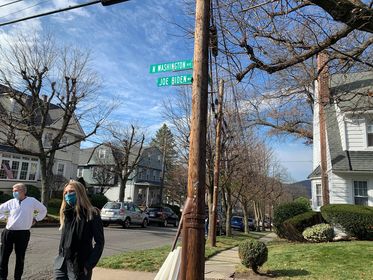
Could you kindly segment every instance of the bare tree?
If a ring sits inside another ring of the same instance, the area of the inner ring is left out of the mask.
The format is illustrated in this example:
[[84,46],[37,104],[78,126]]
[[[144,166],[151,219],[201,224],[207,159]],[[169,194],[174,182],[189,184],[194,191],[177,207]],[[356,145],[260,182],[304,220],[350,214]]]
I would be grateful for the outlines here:
[[[0,47],[0,80],[3,85],[1,97],[3,101],[7,99],[12,105],[10,109],[2,108],[0,116],[1,123],[0,138],[2,142],[14,148],[20,153],[38,157],[40,162],[42,197],[42,202],[47,205],[48,199],[48,193],[53,175],[53,168],[56,152],[69,146],[78,144],[83,140],[94,134],[108,115],[111,110],[101,103],[99,112],[94,110],[98,107],[92,101],[92,95],[99,89],[99,81],[95,72],[91,69],[89,53],[72,48],[60,48],[51,36],[40,37],[25,35],[19,35],[16,40]],[[80,128],[79,121],[88,120],[91,125],[85,128],[90,130],[86,133]],[[70,135],[68,142],[61,141],[65,135]]]
[[114,162],[114,166],[112,172],[118,177],[120,185],[119,196],[119,201],[124,201],[125,190],[126,184],[130,176],[135,170],[139,163],[143,148],[145,137],[133,124],[129,127],[125,128],[121,128],[118,126],[110,126],[109,131],[111,140],[106,144],[110,149],[113,156]]

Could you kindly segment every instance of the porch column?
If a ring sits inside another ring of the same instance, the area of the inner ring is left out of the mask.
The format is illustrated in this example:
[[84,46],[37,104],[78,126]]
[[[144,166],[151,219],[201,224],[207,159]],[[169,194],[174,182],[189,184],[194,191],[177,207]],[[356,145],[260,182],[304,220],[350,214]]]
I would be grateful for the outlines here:
[[149,204],[149,185],[146,190],[146,205],[148,208]]

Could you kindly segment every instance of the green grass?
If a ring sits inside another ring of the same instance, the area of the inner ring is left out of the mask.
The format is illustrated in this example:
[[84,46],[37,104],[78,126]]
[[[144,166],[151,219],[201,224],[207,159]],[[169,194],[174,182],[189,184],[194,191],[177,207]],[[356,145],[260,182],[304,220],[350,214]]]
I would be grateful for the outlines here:
[[365,241],[353,241],[349,242],[342,242],[320,243],[316,244],[304,243],[273,242],[268,245],[269,255],[267,261],[260,270],[266,271],[279,279],[326,279],[331,280],[360,279],[373,279],[373,242]]
[[[102,258],[99,263],[98,266],[106,268],[119,269],[123,269],[139,271],[144,271],[153,272],[158,271],[161,266],[165,260],[169,252],[170,252],[171,246],[164,246],[162,247],[139,251],[129,252],[123,253],[119,255],[106,257]],[[205,254],[206,259],[210,258],[220,252],[228,249],[234,247],[238,246],[239,242],[243,240],[254,236],[250,235],[239,234],[232,237],[228,237],[222,236],[217,237],[217,242],[216,247],[210,247],[206,241]],[[256,234],[254,238],[258,238]]]

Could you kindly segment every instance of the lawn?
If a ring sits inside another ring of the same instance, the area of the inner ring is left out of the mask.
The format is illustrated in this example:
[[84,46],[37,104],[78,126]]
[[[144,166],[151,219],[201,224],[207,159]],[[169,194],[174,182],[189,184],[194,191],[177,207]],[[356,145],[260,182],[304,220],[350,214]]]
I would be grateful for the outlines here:
[[[123,253],[119,255],[106,257],[102,258],[99,263],[98,266],[106,268],[119,269],[123,269],[139,271],[146,271],[153,272],[158,271],[170,251],[171,245],[157,248]],[[233,237],[217,236],[217,242],[216,247],[211,247],[206,243],[205,251],[205,255],[206,259],[207,259],[216,254],[227,249],[238,246],[239,242],[250,237],[255,238],[259,238],[266,233],[258,234],[254,233],[249,235],[239,234]]]
[[268,245],[269,254],[268,260],[261,269],[261,271],[270,273],[275,277],[279,279],[326,279],[331,280],[360,279],[373,279],[373,242],[367,241],[352,241],[350,242],[339,242],[312,244],[304,243],[274,242]]

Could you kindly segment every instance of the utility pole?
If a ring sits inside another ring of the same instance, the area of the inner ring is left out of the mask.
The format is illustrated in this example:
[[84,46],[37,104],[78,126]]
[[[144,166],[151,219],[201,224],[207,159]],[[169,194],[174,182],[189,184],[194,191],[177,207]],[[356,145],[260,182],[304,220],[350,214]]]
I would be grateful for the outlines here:
[[216,246],[216,235],[217,213],[218,200],[219,188],[220,162],[221,156],[221,130],[223,114],[223,110],[224,84],[224,80],[220,80],[219,85],[218,113],[217,114],[216,136],[215,147],[215,151],[214,174],[214,183],[213,196],[212,219],[213,221],[212,226],[209,232],[209,238],[211,246],[214,247]]
[[162,163],[162,167],[161,171],[162,177],[161,176],[160,197],[160,204],[163,205],[163,193],[165,176],[166,160],[166,148],[167,142],[166,133],[164,133],[163,138],[163,148]]
[[191,201],[190,205],[184,214],[184,222],[182,235],[182,250],[181,269],[179,279],[184,280],[195,280],[204,279],[204,271],[205,263],[204,259],[205,249],[204,231],[205,209],[205,203],[204,198],[205,194],[206,166],[206,137],[207,115],[208,93],[208,58],[209,36],[210,4],[210,0],[196,0],[196,8],[194,42],[193,76],[192,93],[192,108],[188,173],[188,197]]
[[330,204],[329,191],[327,169],[327,161],[326,138],[326,119],[324,107],[328,104],[329,100],[329,79],[327,61],[328,63],[328,56],[325,52],[320,52],[317,57],[318,79],[318,94],[319,116],[320,142],[320,160],[321,180],[323,203],[324,206]]

